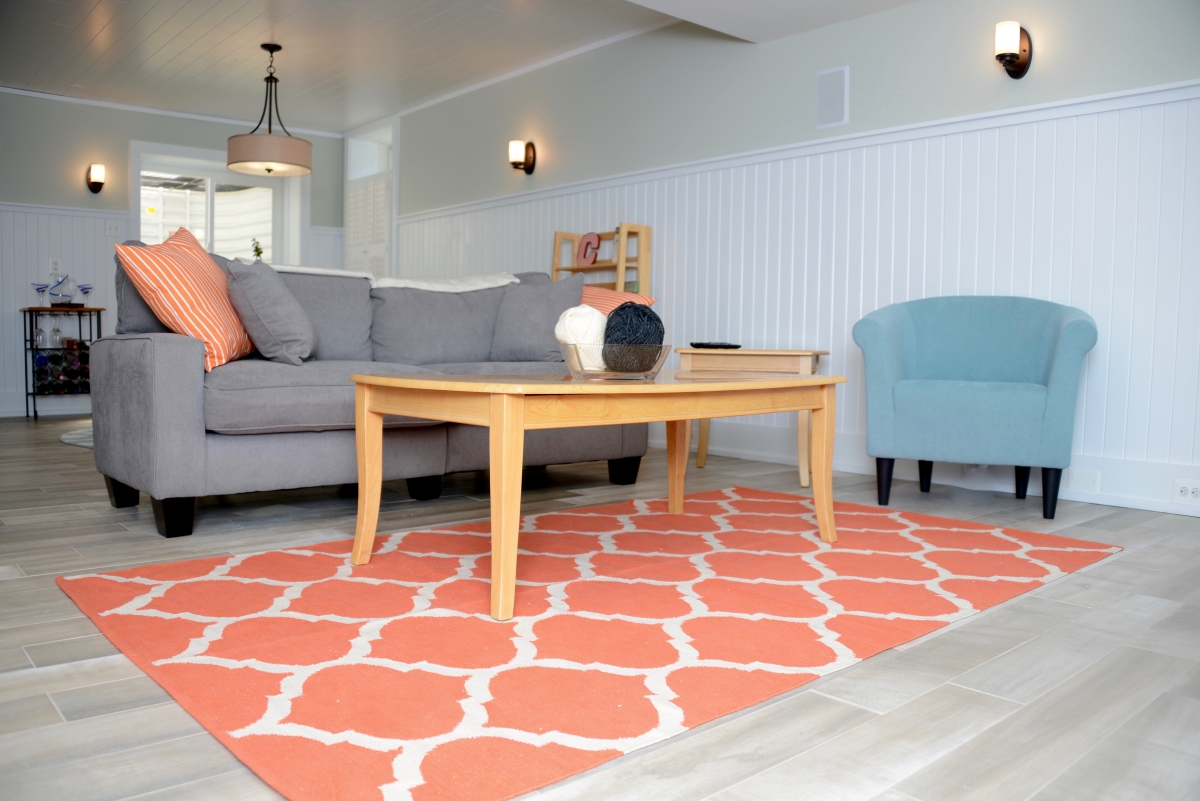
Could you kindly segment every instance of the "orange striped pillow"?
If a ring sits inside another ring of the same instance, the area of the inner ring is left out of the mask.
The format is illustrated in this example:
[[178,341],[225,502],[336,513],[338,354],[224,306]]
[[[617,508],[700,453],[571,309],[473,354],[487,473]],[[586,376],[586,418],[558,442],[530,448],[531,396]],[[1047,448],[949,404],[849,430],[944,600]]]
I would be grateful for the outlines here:
[[181,227],[164,244],[148,246],[115,245],[121,265],[139,293],[161,321],[174,332],[199,339],[204,342],[206,372],[253,352],[253,345],[230,300],[225,275],[190,232]]
[[596,286],[585,285],[582,291],[581,304],[590,306],[608,315],[619,306],[627,302],[632,302],[650,306],[654,304],[655,298],[628,292],[622,292]]

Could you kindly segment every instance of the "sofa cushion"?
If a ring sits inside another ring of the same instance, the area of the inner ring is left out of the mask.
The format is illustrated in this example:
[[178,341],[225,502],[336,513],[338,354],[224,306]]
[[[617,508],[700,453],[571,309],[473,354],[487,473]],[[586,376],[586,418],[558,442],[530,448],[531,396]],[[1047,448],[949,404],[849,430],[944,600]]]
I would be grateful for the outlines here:
[[[417,366],[346,360],[308,361],[299,366],[252,358],[227,364],[205,375],[204,398],[205,429],[224,434],[251,434],[355,428],[355,387],[349,377],[355,373],[379,375],[426,374],[433,372]],[[437,425],[433,421],[387,416],[384,425]]]
[[425,368],[438,373],[460,375],[525,375],[570,374],[565,362],[526,361],[510,362],[480,362],[435,364],[424,365]]
[[374,307],[371,335],[375,361],[423,365],[437,363],[480,362],[488,360],[497,313],[507,288],[497,287],[462,293],[433,292],[406,288],[378,288],[371,291]]
[[897,381],[893,389],[896,418],[897,457],[949,462],[1037,466],[1041,447],[1042,424],[1046,409],[1047,389],[1043,384],[921,379]]
[[369,361],[373,358],[371,339],[372,309],[369,279],[355,273],[344,276],[281,272],[280,277],[307,314],[316,334],[317,342],[314,358],[318,360],[350,360]]
[[489,360],[499,362],[528,361],[563,361],[563,356],[554,332],[557,321],[566,310],[579,305],[583,286],[583,275],[578,275],[548,284],[513,284],[504,288],[504,296],[499,309],[491,345]]
[[308,315],[287,287],[280,275],[270,266],[258,260],[249,265],[234,261],[228,263],[226,273],[231,301],[257,350],[265,359],[298,366],[316,352],[317,336]]

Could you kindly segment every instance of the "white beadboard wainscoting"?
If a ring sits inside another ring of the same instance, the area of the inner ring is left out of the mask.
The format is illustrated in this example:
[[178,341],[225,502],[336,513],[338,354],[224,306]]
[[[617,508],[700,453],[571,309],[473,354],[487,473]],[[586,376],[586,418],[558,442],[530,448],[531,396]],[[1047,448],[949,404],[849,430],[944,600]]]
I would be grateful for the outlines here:
[[343,269],[343,229],[339,227],[310,226],[308,249],[302,260],[304,265],[328,269]]
[[[839,393],[836,468],[859,473],[874,473],[865,449],[866,422],[862,354],[851,338],[852,325],[871,310],[909,299],[956,294],[1020,295],[1046,299],[1086,309],[1099,325],[1099,343],[1089,356],[1080,385],[1073,462],[1061,497],[1197,515],[1200,507],[1172,503],[1172,478],[1200,478],[1200,84],[1193,83],[758,152],[399,217],[392,274],[424,276],[549,269],[554,231],[608,230],[623,221],[653,225],[653,291],[671,344],[727,339],[751,348],[809,348],[831,350],[820,371],[848,376]],[[794,421],[788,414],[714,422],[711,447],[716,452],[795,464]],[[936,466],[936,481],[1012,492],[1012,467]],[[898,475],[916,478],[916,463],[897,465]]]
[[[62,258],[62,270],[78,282],[92,283],[94,288],[86,303],[106,308],[102,323],[106,335],[115,332],[114,245],[129,239],[129,213],[111,212],[17,204],[0,203],[0,321],[0,416],[25,415],[25,392],[23,315],[18,310],[38,302],[30,283],[49,276],[49,258]],[[311,226],[308,250],[302,261],[309,266],[340,269],[342,265],[342,228]],[[76,397],[39,397],[39,413],[56,414],[90,413],[90,398]]]
[[[107,335],[115,329],[114,246],[128,238],[129,216],[128,212],[111,212],[0,203],[0,329],[0,416],[25,415],[25,390],[23,317],[19,308],[36,305],[38,299],[30,283],[49,277],[49,258],[61,258],[63,272],[78,282],[91,283],[95,289],[86,297],[86,305],[103,307],[102,329]],[[87,396],[39,397],[39,414],[89,413],[90,402]]]

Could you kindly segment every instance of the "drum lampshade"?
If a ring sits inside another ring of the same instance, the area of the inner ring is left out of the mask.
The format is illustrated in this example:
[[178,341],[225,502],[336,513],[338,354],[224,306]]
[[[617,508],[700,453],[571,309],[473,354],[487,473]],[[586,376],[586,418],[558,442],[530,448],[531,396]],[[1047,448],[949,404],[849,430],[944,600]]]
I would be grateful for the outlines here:
[[227,156],[227,165],[230,170],[241,173],[260,176],[287,177],[306,175],[312,173],[312,145],[309,141],[289,135],[258,133],[234,135],[228,139]]

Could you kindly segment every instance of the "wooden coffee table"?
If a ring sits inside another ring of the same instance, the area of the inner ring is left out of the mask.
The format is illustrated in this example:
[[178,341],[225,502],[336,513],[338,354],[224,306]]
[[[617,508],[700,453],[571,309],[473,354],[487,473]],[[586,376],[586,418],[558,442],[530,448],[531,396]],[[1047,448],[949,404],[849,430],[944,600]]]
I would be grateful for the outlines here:
[[845,382],[845,377],[752,375],[714,372],[684,377],[665,370],[654,382],[612,381],[577,381],[568,376],[351,376],[356,384],[356,430],[359,484],[357,524],[351,562],[358,566],[370,561],[378,519],[382,477],[383,415],[391,414],[489,427],[492,538],[491,617],[502,621],[513,616],[525,430],[664,421],[667,425],[668,475],[668,511],[683,512],[684,484],[689,455],[691,420],[806,410],[812,411],[813,487],[818,527],[823,541],[836,542],[832,505],[832,468],[837,384]]

